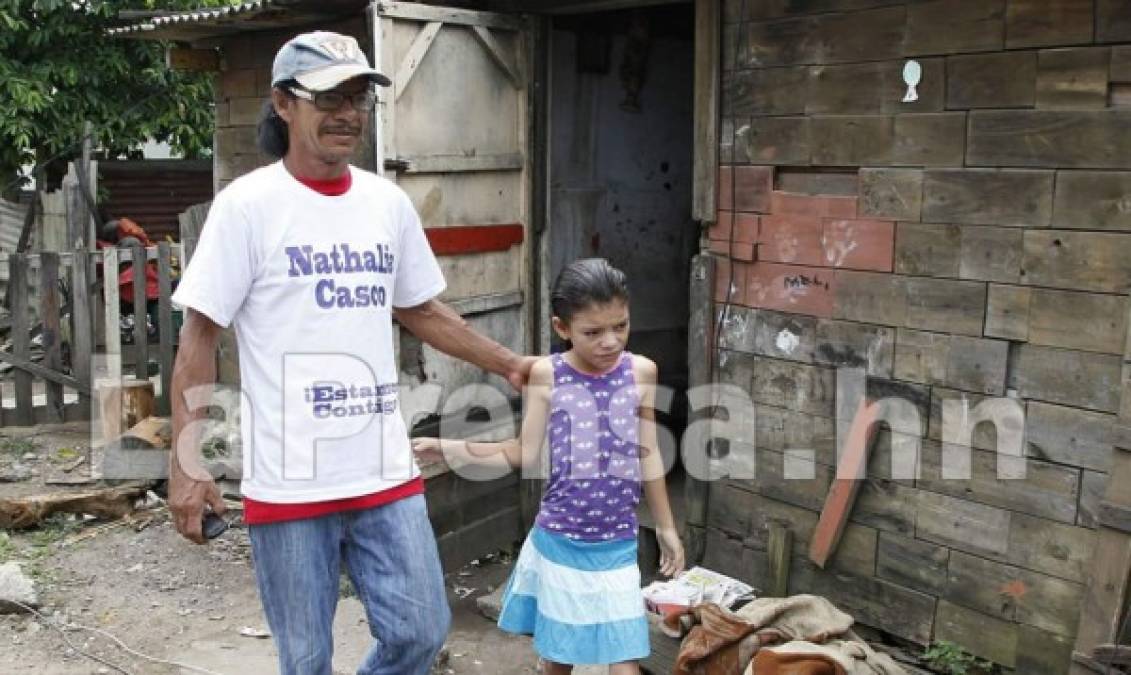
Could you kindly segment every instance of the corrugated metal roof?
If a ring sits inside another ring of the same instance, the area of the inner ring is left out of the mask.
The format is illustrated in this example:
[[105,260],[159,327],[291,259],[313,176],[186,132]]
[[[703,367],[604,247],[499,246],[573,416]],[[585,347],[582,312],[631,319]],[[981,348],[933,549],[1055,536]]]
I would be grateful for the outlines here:
[[111,161],[102,160],[98,163],[99,187],[106,197],[100,205],[103,212],[110,218],[127,217],[141,225],[153,241],[160,241],[170,235],[175,241],[180,239],[178,215],[190,206],[211,200],[213,196],[212,165],[210,160],[145,160]]
[[275,4],[275,0],[258,0],[226,7],[203,9],[148,17],[140,22],[108,30],[108,34],[115,36],[123,35],[129,33],[153,31],[163,26],[192,23],[208,23],[264,9]]
[[162,13],[143,17],[134,22],[107,30],[110,36],[128,38],[191,41],[247,31],[289,27],[336,17],[357,12],[368,4],[365,0],[324,0],[317,2],[310,0],[255,0],[229,6],[180,12]]
[[9,252],[15,252],[21,234],[28,205],[12,203],[0,198],[0,251]]

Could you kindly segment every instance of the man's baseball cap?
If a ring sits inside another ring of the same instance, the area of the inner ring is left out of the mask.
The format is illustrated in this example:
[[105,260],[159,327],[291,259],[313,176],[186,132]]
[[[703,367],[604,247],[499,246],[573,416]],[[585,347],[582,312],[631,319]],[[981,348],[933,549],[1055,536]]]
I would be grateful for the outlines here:
[[353,37],[326,31],[317,31],[299,35],[284,44],[275,57],[272,69],[272,86],[277,86],[281,83],[293,80],[309,91],[324,91],[332,89],[343,82],[354,77],[364,76],[380,86],[387,86],[392,83],[389,78],[370,67],[368,60]]

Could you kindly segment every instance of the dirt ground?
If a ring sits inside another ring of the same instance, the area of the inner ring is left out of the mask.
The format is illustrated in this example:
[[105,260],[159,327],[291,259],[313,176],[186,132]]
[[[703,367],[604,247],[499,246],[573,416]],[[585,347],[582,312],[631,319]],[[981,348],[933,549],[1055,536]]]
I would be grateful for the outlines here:
[[[53,517],[39,528],[0,534],[0,563],[16,560],[36,582],[42,614],[51,625],[26,614],[0,615],[0,662],[4,673],[34,673],[38,675],[109,673],[120,671],[79,654],[84,650],[132,674],[159,675],[209,672],[218,674],[267,675],[276,672],[275,655],[256,592],[246,529],[234,527],[206,546],[194,546],[176,535],[162,502],[151,498],[149,507],[126,519],[109,522],[66,516]],[[480,673],[516,675],[536,672],[537,661],[528,638],[506,635],[478,612],[475,600],[506,581],[508,556],[491,556],[447,576],[447,586],[455,620],[437,674]],[[25,496],[45,489],[70,490],[82,487],[43,486],[42,479],[75,462],[75,453],[85,452],[85,426],[33,431],[0,430],[0,488],[0,497]],[[345,583],[335,621],[334,673],[353,673],[371,643],[362,607]],[[111,634],[137,653],[195,668],[148,661],[114,644]],[[102,634],[75,628],[74,623],[98,629]],[[67,626],[62,632],[51,626]]]

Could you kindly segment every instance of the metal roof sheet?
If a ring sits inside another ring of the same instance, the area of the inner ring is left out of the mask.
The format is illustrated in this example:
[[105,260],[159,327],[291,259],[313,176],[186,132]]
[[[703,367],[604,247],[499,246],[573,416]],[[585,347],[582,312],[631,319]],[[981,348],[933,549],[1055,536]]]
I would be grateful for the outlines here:
[[123,13],[122,17],[131,22],[106,31],[111,37],[157,40],[191,41],[217,37],[253,30],[264,30],[294,26],[356,13],[369,4],[364,0],[324,0],[317,2],[310,0],[254,0],[230,6],[166,13]]

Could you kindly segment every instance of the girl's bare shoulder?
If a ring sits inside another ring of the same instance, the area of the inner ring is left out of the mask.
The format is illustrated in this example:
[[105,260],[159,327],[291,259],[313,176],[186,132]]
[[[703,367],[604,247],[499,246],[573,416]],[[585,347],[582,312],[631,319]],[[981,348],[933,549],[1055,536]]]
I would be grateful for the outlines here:
[[658,378],[658,367],[651,359],[637,354],[632,354],[632,362],[633,372],[636,380],[643,384],[651,384],[657,382]]
[[531,368],[528,380],[528,385],[545,388],[552,386],[554,378],[552,361],[550,356],[544,356],[538,358],[534,363]]

